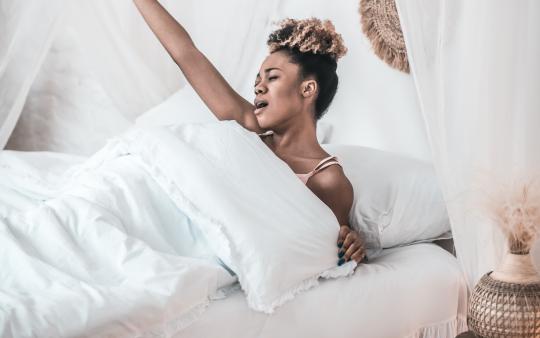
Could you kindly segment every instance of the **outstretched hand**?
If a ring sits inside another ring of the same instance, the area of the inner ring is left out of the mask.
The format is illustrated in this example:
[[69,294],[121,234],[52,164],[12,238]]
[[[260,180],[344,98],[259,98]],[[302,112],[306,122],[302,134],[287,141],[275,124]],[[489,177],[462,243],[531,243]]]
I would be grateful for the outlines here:
[[358,232],[352,229],[347,225],[341,225],[340,228],[337,244],[339,249],[338,256],[338,265],[341,265],[348,261],[352,259],[356,261],[357,264],[361,262],[365,257],[365,250],[363,238],[361,236]]

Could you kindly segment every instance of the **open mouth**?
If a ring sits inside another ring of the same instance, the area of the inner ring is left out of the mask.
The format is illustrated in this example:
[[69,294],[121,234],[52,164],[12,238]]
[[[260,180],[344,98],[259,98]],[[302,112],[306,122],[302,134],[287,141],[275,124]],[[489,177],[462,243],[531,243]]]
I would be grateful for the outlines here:
[[260,113],[264,108],[268,106],[268,102],[264,100],[256,100],[255,103],[255,108],[256,108],[254,112],[256,114]]

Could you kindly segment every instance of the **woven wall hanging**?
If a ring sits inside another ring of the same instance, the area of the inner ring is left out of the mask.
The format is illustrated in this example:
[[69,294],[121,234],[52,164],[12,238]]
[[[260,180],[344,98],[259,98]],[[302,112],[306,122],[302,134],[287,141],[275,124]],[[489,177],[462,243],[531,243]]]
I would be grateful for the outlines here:
[[362,29],[371,42],[374,51],[376,55],[392,67],[404,72],[409,73],[409,63],[407,57],[407,53],[396,6],[394,0],[360,0],[360,13]]

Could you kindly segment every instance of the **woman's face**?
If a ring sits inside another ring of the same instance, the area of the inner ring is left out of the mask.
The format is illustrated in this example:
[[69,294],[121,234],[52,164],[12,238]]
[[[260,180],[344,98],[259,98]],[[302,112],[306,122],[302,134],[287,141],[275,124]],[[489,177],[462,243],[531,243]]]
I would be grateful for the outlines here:
[[289,57],[284,51],[278,51],[268,55],[262,64],[256,77],[254,89],[255,89],[255,114],[260,127],[264,129],[272,129],[276,127],[283,126],[291,122],[301,114],[306,103],[306,98],[302,93],[302,83],[299,65],[290,62]]

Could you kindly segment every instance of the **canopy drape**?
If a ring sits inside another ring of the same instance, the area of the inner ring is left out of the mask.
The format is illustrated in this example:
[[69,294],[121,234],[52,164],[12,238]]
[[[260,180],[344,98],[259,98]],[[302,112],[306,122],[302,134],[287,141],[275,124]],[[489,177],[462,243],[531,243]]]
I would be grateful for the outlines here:
[[49,49],[58,28],[62,20],[64,11],[62,6],[63,0],[53,0],[45,2],[37,0],[20,1],[14,0],[1,0],[0,5],[0,150],[4,147],[19,117],[29,90],[34,79]]
[[540,176],[540,51],[540,2],[532,0],[510,2],[502,0],[453,0],[396,0],[397,6],[419,99],[426,126],[434,164],[438,173],[450,216],[457,256],[471,288],[485,272],[495,269],[505,251],[506,242],[489,215],[489,211],[485,206],[486,199],[496,199],[518,187],[519,183]]

